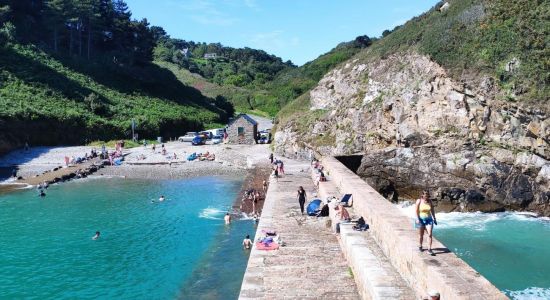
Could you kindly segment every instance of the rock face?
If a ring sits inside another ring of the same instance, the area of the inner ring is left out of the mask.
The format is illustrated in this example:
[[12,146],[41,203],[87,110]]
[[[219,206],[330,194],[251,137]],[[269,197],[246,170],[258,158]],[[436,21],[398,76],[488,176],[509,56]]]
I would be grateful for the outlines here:
[[[550,215],[550,146],[550,122],[547,117],[549,105],[535,107],[503,100],[510,96],[499,90],[492,78],[480,76],[466,76],[459,82],[452,79],[441,66],[424,56],[413,53],[407,53],[364,63],[354,60],[328,73],[310,93],[311,111],[319,117],[308,124],[307,130],[296,128],[298,121],[281,125],[275,136],[277,152],[289,156],[302,154],[312,150],[324,155],[347,155],[361,153],[365,154],[357,172],[390,199],[417,197],[419,190],[426,188],[433,190],[440,206],[446,210],[472,210],[493,211],[506,209],[531,210]],[[320,137],[332,137],[330,144]]]

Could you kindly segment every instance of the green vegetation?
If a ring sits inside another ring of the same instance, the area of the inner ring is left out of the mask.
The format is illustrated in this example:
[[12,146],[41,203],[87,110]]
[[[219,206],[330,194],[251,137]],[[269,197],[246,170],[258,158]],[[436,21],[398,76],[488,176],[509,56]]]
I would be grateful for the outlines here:
[[[74,133],[71,138],[61,140],[68,142],[82,142],[87,140],[119,138],[125,136],[130,136],[131,120],[136,119],[137,131],[141,137],[153,137],[159,134],[167,137],[178,135],[186,131],[224,123],[232,112],[224,111],[221,107],[225,107],[223,100],[206,98],[194,89],[184,85],[169,72],[153,65],[141,67],[121,67],[116,65],[96,64],[83,65],[74,60],[66,61],[59,60],[32,46],[22,46],[17,44],[0,49],[0,119],[4,119],[9,124],[20,122],[53,123],[58,125],[48,129],[54,131],[66,131],[67,135]],[[22,132],[26,139],[34,140],[34,135],[45,134],[38,132]]]
[[[111,140],[106,142],[102,141],[94,141],[88,144],[88,146],[94,146],[99,148],[103,145],[110,148],[115,148],[117,143],[121,140]],[[138,141],[138,142],[131,140],[124,140],[124,148],[128,148],[126,149],[133,148],[143,146],[143,140]],[[159,143],[155,140],[147,140],[147,144],[150,145],[154,144],[158,144]]]
[[[342,43],[327,53],[320,56],[316,59],[298,68],[283,71],[272,81],[266,84],[265,87],[272,102],[277,102],[277,109],[276,113],[293,100],[307,92],[317,84],[322,77],[332,69],[341,63],[346,61],[363,49],[373,44],[371,40],[368,36],[358,36],[354,41]],[[288,109],[282,111],[278,116],[284,116]],[[306,109],[310,108],[307,105]]]
[[[158,64],[163,66],[172,65],[171,70],[178,73],[180,77],[192,78],[182,80],[192,84],[208,96],[224,95],[239,111],[274,116],[285,105],[310,89],[331,69],[340,63],[346,61],[365,47],[369,46],[373,42],[366,36],[361,36],[350,42],[342,43],[327,53],[301,67],[296,67],[289,61],[283,63],[280,58],[268,54],[263,51],[246,48],[238,49],[224,46],[218,43],[214,44],[197,43],[190,41],[171,39],[161,28],[155,27],[158,44],[154,51],[154,57]],[[216,53],[217,59],[204,59],[203,56],[208,53]],[[196,74],[188,76],[183,70]]]
[[140,138],[152,138],[157,136],[174,137],[188,131],[221,126],[234,114],[234,106],[225,98],[217,95],[210,97],[205,96],[198,90],[182,83],[173,72],[151,62],[154,45],[153,31],[145,21],[132,21],[127,7],[123,0],[80,1],[64,0],[34,1],[30,0],[6,1],[0,0],[0,124],[3,128],[0,132],[0,139],[13,144],[21,144],[27,141],[33,144],[85,143],[92,140],[108,140],[131,136],[131,119],[136,121],[136,132]]
[[[229,85],[241,87],[246,86],[260,86],[274,79],[277,74],[283,70],[296,67],[289,61],[283,62],[281,58],[266,53],[266,51],[247,48],[237,48],[227,47],[217,43],[196,43],[192,41],[188,41],[170,38],[162,28],[158,27],[152,28],[156,33],[157,45],[154,51],[154,56],[155,60],[175,63],[181,67],[198,74],[210,81],[219,85]],[[209,59],[204,58],[208,55]]]
[[[505,93],[504,101],[520,101],[537,104],[547,104],[550,92],[550,7],[547,1],[539,0],[520,0],[516,1],[496,0],[449,0],[449,8],[443,11],[439,9],[445,1],[439,3],[427,12],[392,30],[384,31],[381,39],[373,39],[367,48],[356,52],[350,51],[347,58],[322,69],[324,74],[341,62],[353,57],[363,62],[368,62],[386,58],[393,54],[414,51],[427,55],[440,64],[459,82],[464,78],[480,78],[484,75],[491,77]],[[277,116],[279,126],[300,119],[307,119],[309,100],[304,97],[299,97],[281,109]],[[306,78],[310,79],[299,92],[306,93],[321,77],[305,77],[308,72],[302,70],[297,80]],[[381,106],[383,98],[382,94],[367,105],[369,109],[375,109]],[[340,57],[332,51],[307,65],[323,65],[322,61],[328,56]],[[364,95],[360,92],[357,96],[355,106],[361,106]],[[279,86],[285,87],[300,86],[289,80]],[[368,76],[359,79],[364,83],[368,82]],[[276,86],[278,78],[271,84]],[[306,128],[309,124],[300,124]]]
[[[486,74],[496,79],[501,88],[508,92],[508,99],[519,101],[531,101],[545,103],[550,95],[550,46],[550,7],[547,1],[533,0],[508,1],[504,0],[452,0],[448,9],[444,11],[439,10],[443,1],[426,13],[409,21],[404,25],[398,27],[391,32],[387,31],[386,36],[372,45],[368,50],[358,56],[368,60],[383,58],[398,52],[407,52],[411,48],[429,56],[448,70],[457,80],[462,76],[479,76],[479,74]],[[520,61],[514,65],[508,65],[514,58]]]

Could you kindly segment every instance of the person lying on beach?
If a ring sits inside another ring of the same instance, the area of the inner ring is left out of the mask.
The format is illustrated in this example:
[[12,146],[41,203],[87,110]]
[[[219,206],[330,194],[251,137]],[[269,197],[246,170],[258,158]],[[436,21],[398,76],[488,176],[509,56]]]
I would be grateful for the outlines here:
[[224,217],[225,224],[230,224],[231,222],[231,217],[229,213],[226,213]]
[[98,231],[97,230],[95,234],[92,238],[92,240],[96,240],[99,239],[100,235],[100,232]]
[[245,240],[244,238],[242,244],[244,249],[250,249],[252,245],[252,242],[249,235],[246,235]]

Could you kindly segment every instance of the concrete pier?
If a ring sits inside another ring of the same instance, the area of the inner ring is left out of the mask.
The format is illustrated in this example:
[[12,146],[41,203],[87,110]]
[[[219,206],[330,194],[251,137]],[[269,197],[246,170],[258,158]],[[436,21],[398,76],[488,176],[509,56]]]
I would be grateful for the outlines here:
[[[434,238],[433,246],[437,256],[430,256],[427,252],[418,252],[418,234],[412,227],[412,221],[359,177],[334,158],[323,158],[322,163],[328,178],[328,182],[320,182],[318,191],[314,188],[309,162],[284,161],[288,173],[278,180],[272,179],[267,193],[261,220],[258,227],[257,237],[264,228],[277,231],[287,245],[273,251],[252,250],[241,288],[240,299],[422,299],[431,291],[438,291],[443,299],[508,299],[503,293]],[[298,186],[303,186],[308,193],[308,201],[317,196],[323,199],[330,195],[339,198],[344,194],[353,194],[353,206],[348,209],[350,214],[364,217],[370,228],[367,232],[354,231],[351,224],[340,224],[341,235],[332,234],[335,224],[340,221],[331,207],[331,218],[306,217],[301,215],[296,195]]]
[[256,236],[260,235],[263,229],[275,230],[285,242],[285,246],[273,251],[264,251],[253,248],[249,260],[246,272],[244,276],[239,299],[360,299],[352,273],[340,249],[338,239],[326,224],[327,218],[306,217],[301,215],[297,198],[297,190],[299,186],[303,186],[308,194],[308,201],[313,197],[314,185],[311,179],[310,166],[308,162],[285,160],[286,174],[277,180],[271,178],[261,218]]
[[[353,206],[354,213],[362,216],[370,226],[369,233],[380,249],[379,255],[385,256],[391,264],[408,284],[417,297],[425,296],[428,291],[435,290],[441,294],[441,299],[509,299],[486,279],[454,254],[435,238],[433,240],[433,248],[437,256],[430,256],[427,252],[418,252],[418,235],[417,230],[413,228],[411,219],[401,214],[397,207],[388,201],[362,179],[348,169],[335,158],[327,157],[322,160],[325,171],[329,175],[329,181],[320,183],[320,190],[327,189],[336,190],[340,193],[353,194],[354,201]],[[357,250],[350,239],[357,238],[352,236],[346,237],[342,230],[342,240],[348,238],[348,242],[344,243],[344,252],[355,253]],[[370,268],[359,261],[351,259],[350,263],[354,269]]]

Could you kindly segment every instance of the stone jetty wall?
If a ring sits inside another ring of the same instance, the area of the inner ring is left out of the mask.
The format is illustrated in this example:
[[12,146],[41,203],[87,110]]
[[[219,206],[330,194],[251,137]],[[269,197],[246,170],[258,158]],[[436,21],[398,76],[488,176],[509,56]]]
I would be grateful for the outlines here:
[[[417,295],[425,295],[428,290],[436,290],[440,292],[442,299],[507,299],[507,297],[486,279],[454,254],[448,251],[446,247],[434,238],[433,249],[438,254],[434,257],[418,251],[418,233],[412,226],[412,221],[401,213],[395,206],[383,197],[363,180],[347,168],[343,164],[333,157],[326,157],[322,161],[329,178],[329,182],[321,182],[320,185],[327,184],[334,184],[340,193],[353,193],[353,208],[355,213],[363,216],[370,227],[370,233],[385,255]],[[365,268],[368,266],[352,266],[352,269]]]

